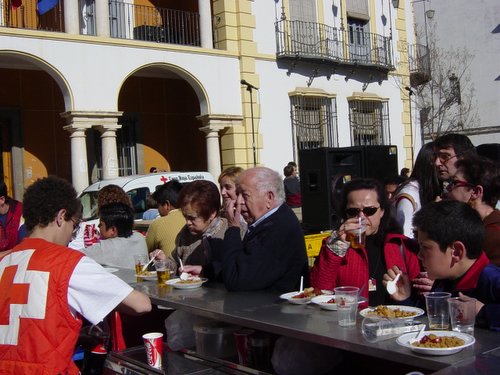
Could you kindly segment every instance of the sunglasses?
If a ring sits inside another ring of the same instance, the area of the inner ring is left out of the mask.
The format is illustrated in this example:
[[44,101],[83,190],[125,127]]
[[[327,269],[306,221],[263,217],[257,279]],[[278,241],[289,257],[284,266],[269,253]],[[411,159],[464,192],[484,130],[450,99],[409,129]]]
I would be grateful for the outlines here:
[[474,186],[473,184],[466,182],[468,181],[458,180],[453,180],[446,186],[446,190],[449,192],[450,192],[454,189],[460,187],[466,187],[473,188]]
[[350,218],[358,216],[362,211],[364,215],[364,216],[368,217],[373,215],[377,212],[380,207],[381,206],[377,207],[371,206],[370,207],[358,208],[347,208],[345,211],[346,215]]

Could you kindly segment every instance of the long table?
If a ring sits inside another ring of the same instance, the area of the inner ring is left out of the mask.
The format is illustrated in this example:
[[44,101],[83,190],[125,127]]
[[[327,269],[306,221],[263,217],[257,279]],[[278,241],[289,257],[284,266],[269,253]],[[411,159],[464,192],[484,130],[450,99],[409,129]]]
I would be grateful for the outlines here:
[[329,346],[364,355],[380,358],[426,370],[435,371],[470,364],[477,360],[486,358],[489,363],[497,361],[500,356],[486,354],[497,350],[500,354],[500,333],[476,328],[474,335],[477,342],[471,347],[467,348],[456,354],[445,356],[427,356],[416,354],[410,350],[401,346],[393,339],[372,343],[365,340],[361,333],[361,316],[355,327],[342,327],[338,325],[337,311],[321,310],[317,305],[294,305],[280,299],[277,294],[265,292],[229,292],[219,283],[206,283],[200,288],[189,290],[174,289],[169,286],[158,286],[156,281],[140,281],[128,272],[120,270],[117,275],[129,283],[136,289],[148,294],[154,304],[194,313],[198,315],[233,324]]

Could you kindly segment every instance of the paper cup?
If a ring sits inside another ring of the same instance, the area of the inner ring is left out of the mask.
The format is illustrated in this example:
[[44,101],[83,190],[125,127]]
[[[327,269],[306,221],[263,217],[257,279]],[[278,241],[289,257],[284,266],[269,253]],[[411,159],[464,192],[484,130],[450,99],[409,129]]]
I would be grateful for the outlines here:
[[163,341],[163,334],[158,332],[150,333],[142,335],[143,338],[146,352],[147,360],[148,365],[155,368],[160,369],[162,368]]
[[240,329],[242,330],[234,331],[234,335],[238,356],[239,364],[246,366],[248,366],[250,362],[249,353],[249,337],[256,332],[252,329]]

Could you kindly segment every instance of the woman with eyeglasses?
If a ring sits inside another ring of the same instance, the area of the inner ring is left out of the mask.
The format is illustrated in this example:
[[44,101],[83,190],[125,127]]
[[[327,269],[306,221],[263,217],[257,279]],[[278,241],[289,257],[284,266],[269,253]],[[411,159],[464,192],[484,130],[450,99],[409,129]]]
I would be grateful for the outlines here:
[[497,203],[500,198],[500,169],[496,163],[486,158],[477,156],[469,156],[457,161],[456,165],[457,171],[450,182],[447,186],[447,199],[461,201],[466,203],[478,212],[485,226],[485,240],[484,251],[493,264],[500,266],[500,210],[495,208]]
[[149,254],[157,259],[166,260],[168,268],[178,276],[184,271],[193,275],[215,279],[221,276],[221,263],[220,259],[224,235],[227,228],[227,219],[220,217],[221,198],[218,188],[213,182],[205,180],[196,180],[184,186],[180,192],[177,202],[186,222],[185,226],[181,229],[176,238],[176,247],[168,257],[162,250],[153,251]]
[[[388,269],[393,269],[394,278],[397,273],[407,273],[412,280],[420,273],[420,266],[417,256],[418,246],[416,242],[400,234],[400,230],[391,218],[388,200],[381,183],[374,179],[355,179],[345,184],[341,193],[340,204],[338,209],[343,221],[339,228],[323,244],[319,254],[311,271],[311,285],[317,289],[330,290],[338,286],[355,286],[360,288],[360,296],[366,298],[370,306],[381,304],[388,304],[391,300],[383,284],[383,278]],[[356,229],[363,225],[366,227],[366,241],[364,246],[352,246],[347,241],[346,232]]]

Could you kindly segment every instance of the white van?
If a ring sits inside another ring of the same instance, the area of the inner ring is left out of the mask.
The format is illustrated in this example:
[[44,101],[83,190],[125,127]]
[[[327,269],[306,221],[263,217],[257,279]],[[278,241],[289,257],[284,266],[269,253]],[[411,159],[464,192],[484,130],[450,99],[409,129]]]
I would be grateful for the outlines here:
[[83,221],[97,220],[97,194],[100,189],[107,185],[113,184],[123,188],[130,197],[132,202],[136,219],[142,219],[143,212],[148,209],[147,204],[147,197],[151,194],[160,186],[171,180],[177,180],[182,183],[187,183],[196,180],[207,180],[213,182],[217,185],[217,183],[211,174],[207,172],[161,172],[152,174],[138,175],[134,175],[99,181],[87,187],[79,196],[83,206]]
[[91,244],[85,242],[87,238],[85,232],[88,228],[92,229],[91,239],[98,234],[97,196],[100,189],[107,185],[114,184],[124,189],[131,199],[133,205],[135,220],[141,222],[144,213],[147,209],[147,198],[151,194],[160,186],[171,180],[177,180],[182,183],[188,183],[195,180],[206,180],[217,183],[211,174],[207,172],[159,172],[155,173],[142,175],[134,175],[99,181],[89,186],[79,195],[83,208],[82,222],[75,238],[70,242],[68,246],[75,249],[80,249]]

